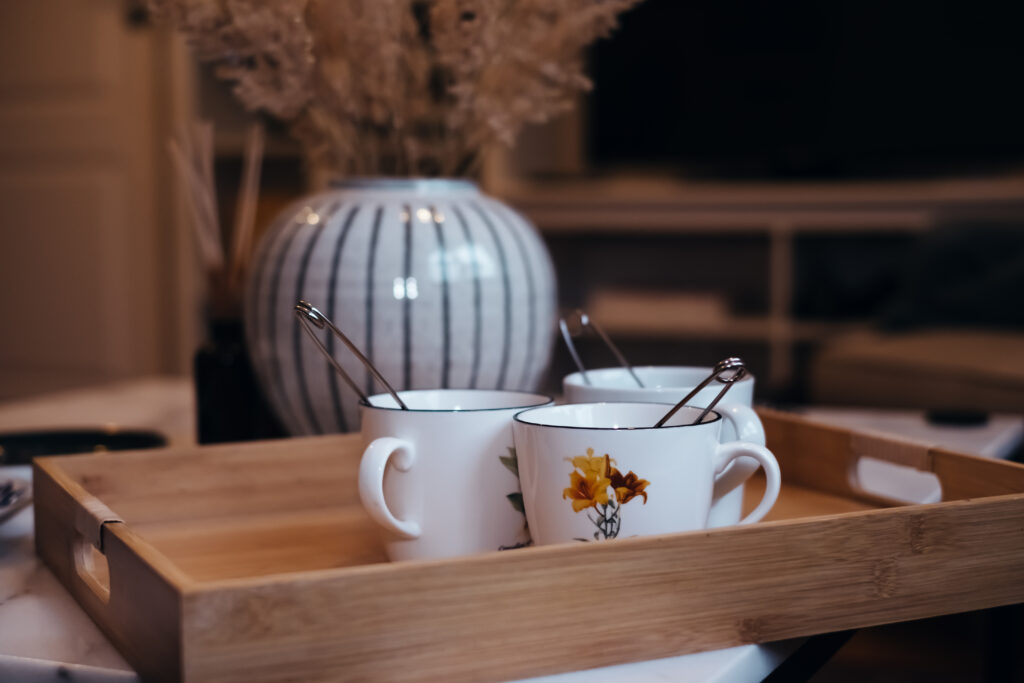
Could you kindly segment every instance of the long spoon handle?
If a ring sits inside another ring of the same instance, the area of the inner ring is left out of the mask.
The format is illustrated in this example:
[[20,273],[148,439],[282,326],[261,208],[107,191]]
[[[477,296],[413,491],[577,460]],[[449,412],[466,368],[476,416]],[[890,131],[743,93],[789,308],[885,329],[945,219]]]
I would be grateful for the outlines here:
[[[574,313],[575,321],[581,330],[589,328],[596,334],[609,349],[615,357],[620,366],[627,370],[630,375],[640,388],[646,388],[632,367],[618,348],[600,326],[595,322],[581,309],[577,309]],[[580,372],[585,384],[591,385],[590,379],[577,351],[566,319],[562,318],[559,322],[559,328],[574,362]]]
[[[653,427],[657,428],[662,427],[675,413],[692,399],[711,382],[716,380],[725,385],[719,393],[701,413],[692,424],[699,424],[710,411],[722,398],[735,382],[743,378],[747,373],[744,362],[739,357],[731,357],[718,362],[715,366],[711,374],[702,381],[662,417]],[[726,377],[722,376],[728,372],[733,373]]]
[[317,346],[334,369],[359,396],[364,403],[369,404],[369,398],[329,352],[314,331],[312,326],[322,330],[325,326],[342,341],[345,345],[360,361],[373,376],[378,381],[383,385],[402,410],[408,410],[407,406],[401,399],[396,391],[364,354],[324,315],[318,309],[308,302],[301,300],[295,306],[295,313],[304,330]]

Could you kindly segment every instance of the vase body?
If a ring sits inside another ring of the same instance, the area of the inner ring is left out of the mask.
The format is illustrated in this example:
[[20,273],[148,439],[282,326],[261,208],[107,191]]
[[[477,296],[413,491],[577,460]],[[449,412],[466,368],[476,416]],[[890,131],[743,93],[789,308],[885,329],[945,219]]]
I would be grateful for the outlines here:
[[[245,306],[246,340],[262,388],[281,421],[293,436],[359,430],[358,396],[346,385],[304,333],[293,312],[298,299],[306,300],[323,312],[366,355],[396,389],[477,388],[534,391],[543,379],[554,340],[556,297],[554,271],[547,251],[535,228],[507,205],[483,194],[469,181],[367,179],[344,182],[290,206],[276,219],[257,250],[247,286]],[[384,391],[343,344],[324,329],[321,340],[367,395]]]

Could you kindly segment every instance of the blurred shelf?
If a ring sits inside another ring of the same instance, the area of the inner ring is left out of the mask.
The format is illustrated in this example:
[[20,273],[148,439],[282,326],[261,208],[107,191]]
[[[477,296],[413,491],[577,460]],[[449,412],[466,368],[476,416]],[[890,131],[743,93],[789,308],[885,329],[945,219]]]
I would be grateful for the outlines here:
[[772,318],[768,316],[738,316],[715,320],[698,320],[672,316],[649,317],[645,316],[599,317],[595,314],[594,319],[599,321],[609,335],[621,337],[640,337],[664,339],[712,339],[767,342],[774,341],[801,342],[815,342],[840,334],[869,328],[868,322],[796,321]]
[[710,339],[771,342],[816,342],[834,335],[867,328],[869,321],[851,320],[838,321],[798,319],[784,313],[757,315],[737,315],[730,311],[724,297],[710,292],[674,292],[601,288],[592,292],[584,307],[588,314],[610,333],[620,337],[662,339]]
[[546,233],[639,230],[661,233],[772,231],[852,232],[894,230],[915,232],[929,229],[940,217],[960,211],[987,212],[1024,208],[1024,175],[1012,174],[997,177],[923,180],[830,182],[751,182],[695,181],[665,176],[621,174],[609,177],[532,179],[504,178],[492,182],[487,189],[519,208]]

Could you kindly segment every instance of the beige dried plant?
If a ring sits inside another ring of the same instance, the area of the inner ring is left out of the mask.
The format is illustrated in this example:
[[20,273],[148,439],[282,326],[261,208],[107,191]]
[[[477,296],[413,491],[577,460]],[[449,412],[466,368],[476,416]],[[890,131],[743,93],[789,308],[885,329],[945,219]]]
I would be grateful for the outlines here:
[[582,68],[583,47],[613,30],[617,16],[640,0],[150,0],[151,7],[185,33],[200,59],[215,64],[217,76],[232,83],[234,93],[245,107],[287,121],[312,158],[340,174],[453,176],[473,174],[485,149],[496,143],[511,145],[524,124],[544,121],[571,106],[574,94],[592,87]]

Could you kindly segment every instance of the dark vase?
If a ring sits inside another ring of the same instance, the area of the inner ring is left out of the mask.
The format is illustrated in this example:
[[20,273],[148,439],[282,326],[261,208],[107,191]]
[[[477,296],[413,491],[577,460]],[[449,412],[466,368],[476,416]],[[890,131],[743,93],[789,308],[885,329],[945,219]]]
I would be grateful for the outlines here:
[[196,352],[193,365],[196,393],[197,417],[197,440],[201,444],[280,438],[287,435],[265,401],[249,359],[244,341],[243,325],[240,319],[216,319],[209,322],[207,342]]

